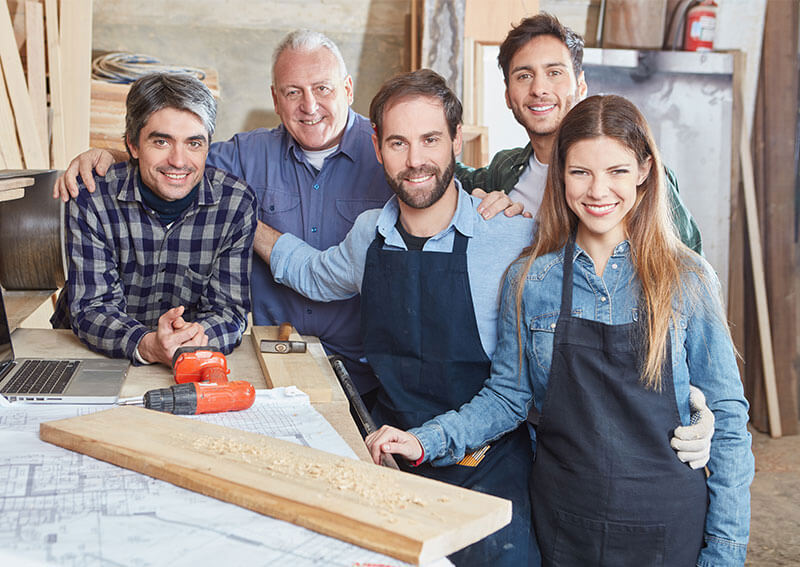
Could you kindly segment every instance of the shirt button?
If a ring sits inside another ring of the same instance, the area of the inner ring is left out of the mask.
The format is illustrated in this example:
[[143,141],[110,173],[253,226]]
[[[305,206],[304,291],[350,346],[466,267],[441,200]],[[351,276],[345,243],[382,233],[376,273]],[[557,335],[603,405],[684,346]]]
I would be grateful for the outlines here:
[[317,227],[315,226],[311,228],[311,232],[314,233],[318,232],[317,231]]
[[608,299],[604,296],[603,296],[600,298],[601,302],[606,302],[607,300]]
[[319,190],[319,184],[314,184],[313,187],[315,190]]
[[618,267],[619,266],[615,263],[613,263],[611,267],[613,268],[611,269],[617,269]]
[[307,308],[306,311],[307,314],[312,314],[312,310],[311,308]]

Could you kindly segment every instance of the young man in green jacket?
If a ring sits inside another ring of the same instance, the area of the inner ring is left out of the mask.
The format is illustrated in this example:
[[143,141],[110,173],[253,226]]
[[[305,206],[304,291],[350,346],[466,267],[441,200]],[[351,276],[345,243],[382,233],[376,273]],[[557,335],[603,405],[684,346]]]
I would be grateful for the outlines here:
[[[470,192],[478,188],[488,191],[503,190],[513,201],[522,202],[526,211],[535,216],[541,202],[546,182],[548,165],[556,132],[563,118],[571,108],[587,95],[587,85],[582,67],[584,39],[549,14],[541,13],[523,20],[511,30],[500,47],[498,62],[504,74],[506,103],[516,119],[527,131],[530,141],[525,147],[503,150],[497,153],[488,166],[476,170],[458,164],[456,174],[464,189]],[[675,173],[665,167],[674,222],[683,243],[702,255],[701,237],[697,225],[680,198]]]

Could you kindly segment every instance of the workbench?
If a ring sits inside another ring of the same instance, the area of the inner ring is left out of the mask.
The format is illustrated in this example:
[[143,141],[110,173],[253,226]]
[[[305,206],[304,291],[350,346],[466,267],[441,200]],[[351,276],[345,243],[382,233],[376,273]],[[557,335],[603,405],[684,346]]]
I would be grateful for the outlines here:
[[[93,352],[84,346],[70,330],[36,329],[18,328],[11,334],[16,358],[98,358],[104,356]],[[362,460],[371,462],[367,449],[349,411],[349,404],[338,382],[331,381],[332,398],[330,402],[311,404],[328,421]],[[150,389],[167,387],[175,383],[170,369],[163,365],[156,364],[143,366],[131,366],[122,388],[121,397],[140,396]],[[246,380],[252,383],[256,389],[266,389],[266,382],[250,337],[245,335],[241,343],[227,358],[231,380]],[[314,337],[304,337],[309,352],[320,361],[328,364],[326,355],[318,339]],[[321,380],[329,378],[320,375]]]

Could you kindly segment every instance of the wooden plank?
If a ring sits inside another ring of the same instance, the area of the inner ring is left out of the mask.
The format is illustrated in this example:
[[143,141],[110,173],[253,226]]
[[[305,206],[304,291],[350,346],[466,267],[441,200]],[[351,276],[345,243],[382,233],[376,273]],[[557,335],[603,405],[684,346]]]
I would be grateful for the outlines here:
[[[766,297],[769,310],[775,372],[777,402],[780,408],[781,433],[785,436],[798,433],[798,292],[798,248],[796,228],[796,167],[795,163],[798,89],[798,73],[786,71],[798,67],[798,21],[800,17],[800,5],[796,2],[769,0],[767,4],[759,86],[761,98],[754,128],[753,153],[756,187],[756,198],[762,230]],[[767,390],[767,416],[770,417],[769,394]]]
[[482,0],[466,0],[465,12],[464,35],[477,41],[488,42],[502,42],[510,30],[513,24],[518,24],[520,20],[527,16],[533,15],[539,12],[539,0],[496,0],[489,2]]
[[0,189],[0,202],[13,200],[23,198],[25,194],[25,188],[15,188],[13,189]]
[[92,4],[92,0],[72,0],[68,2],[61,2],[60,19],[60,40],[63,100],[64,108],[69,110],[64,116],[66,154],[69,159],[88,149],[90,136],[91,72]]
[[5,177],[0,172],[0,190],[7,190],[27,187],[31,186],[35,183],[35,179],[32,177],[18,176],[20,177]]
[[45,57],[44,24],[44,15],[42,3],[28,0],[25,5],[26,51],[26,62],[28,89],[33,111],[33,115],[42,149],[43,155],[48,157],[49,137],[48,132]]
[[488,127],[465,124],[462,126],[463,148],[461,161],[465,164],[477,168],[488,166],[489,160]]
[[[252,326],[251,331],[251,336],[257,356],[269,388],[289,386],[295,386],[307,394],[312,403],[332,401],[333,383],[338,384],[338,379],[322,353],[322,360],[319,353],[314,354],[313,350],[322,351],[321,344],[307,343],[307,351],[303,353],[289,353],[285,354],[265,353],[260,353],[260,344],[262,340],[269,339],[273,340],[277,338],[279,328],[275,326]],[[303,339],[300,335],[293,331],[289,339],[299,341]]]
[[604,17],[603,48],[639,48],[660,49],[662,45],[666,22],[666,0],[607,0]]
[[62,81],[60,37],[59,30],[58,5],[57,0],[45,0],[46,33],[47,39],[48,74],[50,93],[50,105],[52,113],[51,163],[53,168],[60,169],[65,169],[68,164],[66,149],[64,117],[64,105]]
[[774,358],[764,275],[764,267],[755,191],[752,157],[750,151],[750,130],[746,123],[746,116],[743,115],[740,142],[740,154],[744,192],[745,212],[753,274],[753,279],[764,379],[770,429],[770,435],[774,438],[779,438],[782,434],[775,376]]
[[3,168],[14,169],[22,169],[23,165],[22,158],[17,140],[15,122],[6,88],[3,71],[0,64],[0,160]]
[[40,437],[46,441],[265,514],[413,563],[432,561],[473,543],[507,524],[511,517],[511,502],[421,477],[308,448],[268,437],[140,408],[128,406],[74,418],[41,424]]
[[13,111],[23,157],[26,167],[30,169],[40,169],[48,167],[48,161],[39,142],[35,122],[33,116],[33,109],[27,88],[21,61],[14,38],[11,21],[7,6],[3,3],[0,7],[0,56],[7,88]]

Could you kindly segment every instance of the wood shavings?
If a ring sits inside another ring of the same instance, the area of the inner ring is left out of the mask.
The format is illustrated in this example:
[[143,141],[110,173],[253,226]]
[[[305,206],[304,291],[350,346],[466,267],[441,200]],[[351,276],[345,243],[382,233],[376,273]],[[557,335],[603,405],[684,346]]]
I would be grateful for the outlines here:
[[[304,478],[316,481],[320,484],[323,493],[339,496],[343,494],[354,497],[361,504],[371,507],[382,515],[391,511],[406,509],[413,506],[424,507],[429,504],[425,499],[402,489],[379,467],[370,470],[360,462],[344,458],[334,458],[327,462],[309,462],[306,458],[284,450],[279,454],[267,445],[257,445],[226,438],[200,437],[186,440],[194,450],[218,457],[229,457],[241,460],[256,467],[273,476],[293,479]],[[447,498],[438,498],[439,503],[447,502]]]

